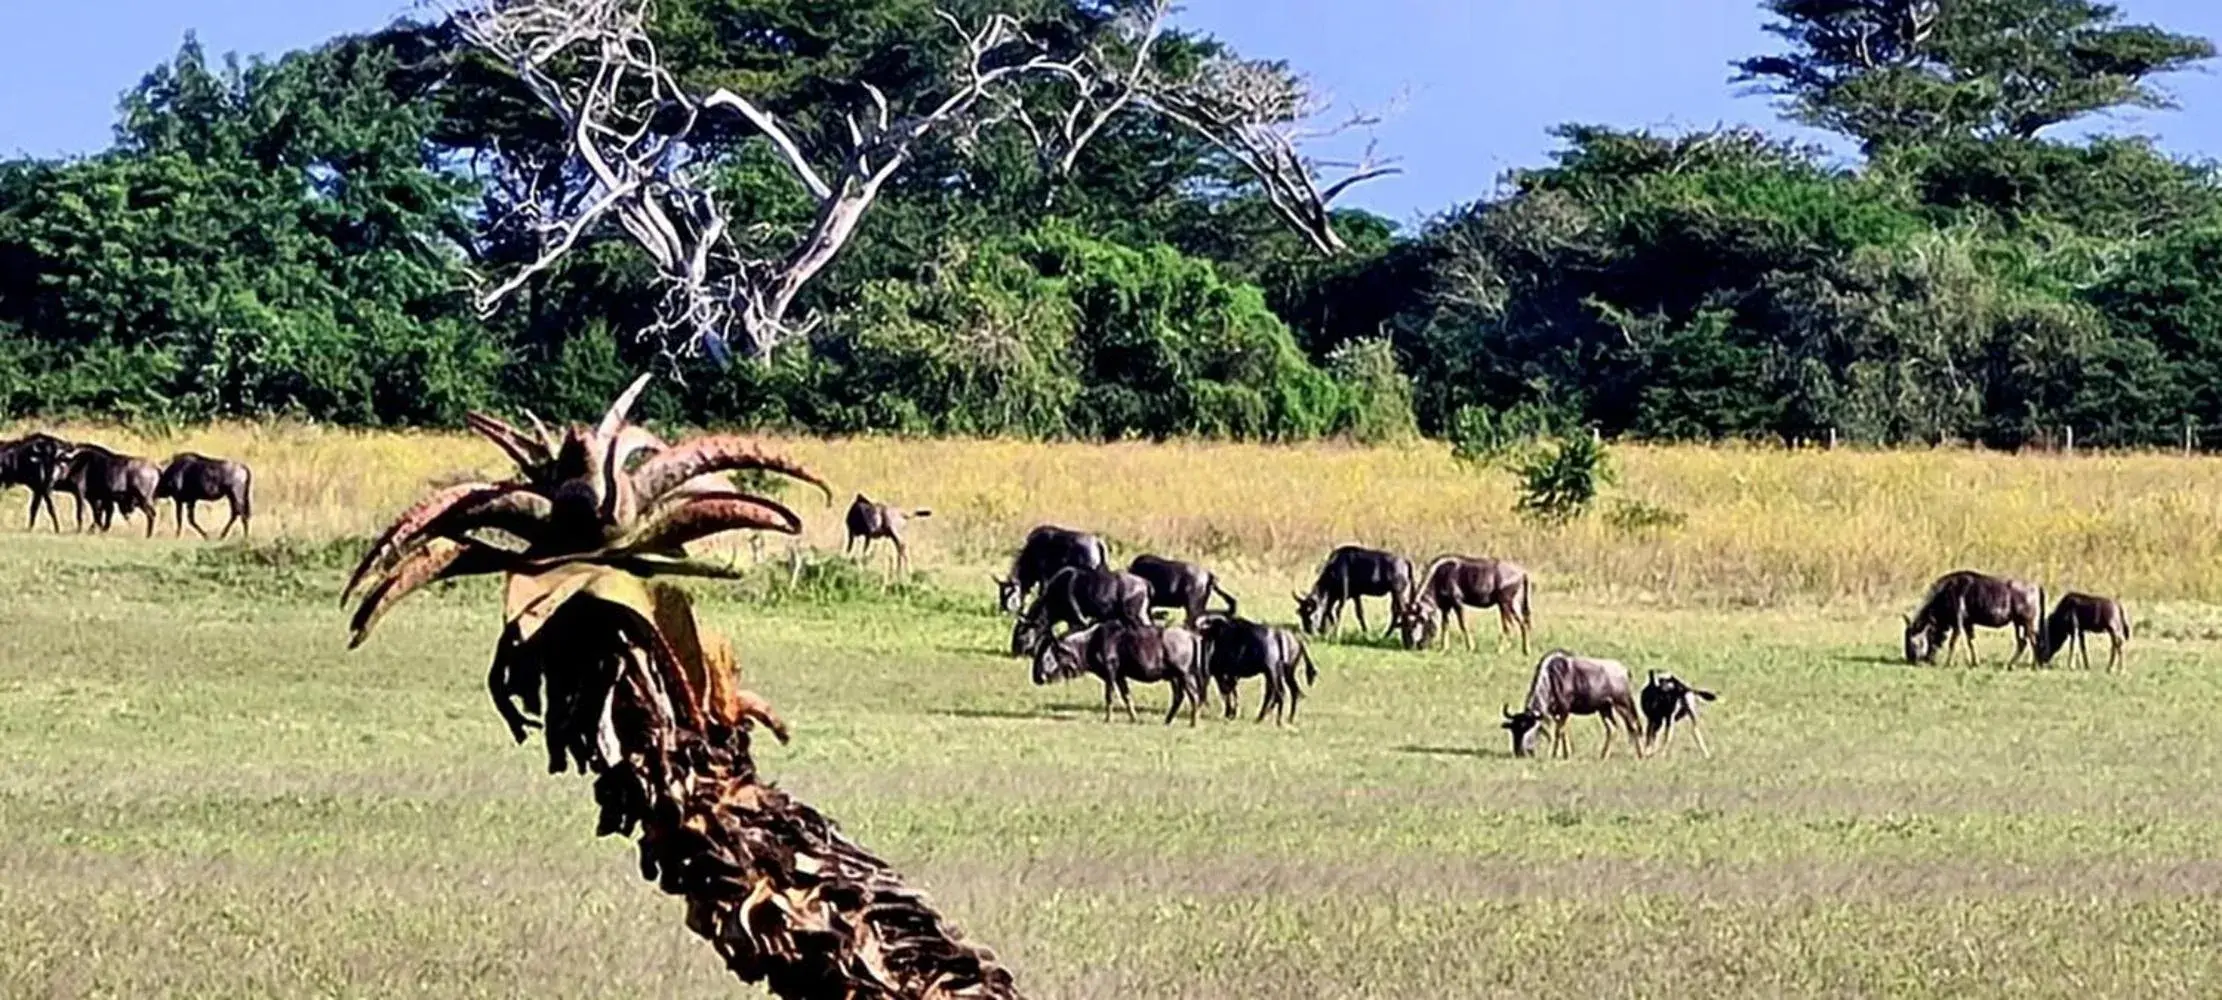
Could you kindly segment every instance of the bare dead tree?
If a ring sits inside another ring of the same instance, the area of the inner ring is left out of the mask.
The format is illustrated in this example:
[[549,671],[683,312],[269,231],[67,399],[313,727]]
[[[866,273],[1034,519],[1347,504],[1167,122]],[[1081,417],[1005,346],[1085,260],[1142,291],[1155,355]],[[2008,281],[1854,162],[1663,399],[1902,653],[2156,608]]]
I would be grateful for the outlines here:
[[1343,193],[1363,183],[1401,172],[1398,167],[1377,157],[1377,146],[1371,139],[1356,161],[1321,160],[1304,152],[1307,148],[1342,135],[1371,129],[1383,119],[1379,113],[1354,111],[1338,120],[1326,119],[1334,102],[1281,62],[1214,55],[1185,70],[1170,69],[1157,51],[1167,20],[1177,9],[1172,0],[1155,0],[1113,21],[1065,75],[1075,84],[1075,97],[1058,117],[1053,132],[1019,106],[1007,112],[1027,125],[1040,146],[1053,151],[1056,171],[1069,174],[1082,151],[1112,120],[1136,107],[1155,112],[1208,142],[1252,175],[1277,214],[1324,255],[1333,256],[1348,248],[1333,226],[1332,205]]
[[[572,149],[564,168],[524,171],[506,198],[525,217],[506,220],[531,232],[536,246],[529,262],[481,285],[477,305],[488,313],[611,221],[645,250],[658,271],[664,293],[655,322],[642,334],[670,344],[720,351],[734,331],[747,353],[762,358],[781,342],[807,333],[820,318],[794,316],[798,294],[841,253],[885,186],[928,142],[944,136],[961,144],[997,122],[1022,121],[1054,152],[1053,165],[1064,172],[1112,118],[1133,108],[1153,110],[1199,134],[1257,176],[1273,207],[1323,253],[1340,252],[1328,205],[1351,186],[1395,171],[1366,158],[1335,183],[1318,183],[1319,163],[1301,153],[1303,143],[1373,122],[1362,115],[1328,131],[1310,128],[1324,106],[1305,81],[1277,64],[1217,57],[1177,77],[1161,71],[1153,54],[1172,6],[1161,0],[1111,24],[1086,51],[1060,57],[1003,13],[969,25],[946,11],[936,11],[958,42],[945,79],[920,107],[898,110],[878,87],[856,80],[861,106],[846,115],[846,143],[817,163],[785,123],[750,98],[723,88],[703,96],[688,92],[659,58],[648,30],[649,0],[455,0],[449,15],[464,38],[505,66],[560,123]],[[782,253],[751,253],[734,239],[734,225],[703,180],[718,151],[697,139],[702,128],[720,114],[740,118],[773,147],[796,183],[817,203],[813,218]],[[1075,95],[1055,131],[1041,128],[1027,107],[1030,80],[1060,81]],[[570,195],[556,198],[533,187],[550,180],[576,182]]]

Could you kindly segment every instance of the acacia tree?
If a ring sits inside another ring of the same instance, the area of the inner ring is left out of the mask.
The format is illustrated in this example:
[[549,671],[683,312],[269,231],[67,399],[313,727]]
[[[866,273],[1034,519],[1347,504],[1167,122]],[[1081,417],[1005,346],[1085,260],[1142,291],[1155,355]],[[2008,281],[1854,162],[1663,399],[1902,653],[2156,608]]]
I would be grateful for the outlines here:
[[[756,358],[813,327],[816,316],[796,316],[798,295],[843,251],[892,179],[941,143],[965,148],[1000,126],[1021,125],[1056,169],[1065,173],[1112,120],[1131,112],[1156,112],[1201,136],[1253,175],[1278,213],[1324,253],[1342,249],[1328,206],[1352,186],[1391,171],[1369,162],[1348,166],[1340,181],[1318,180],[1326,165],[1302,154],[1302,144],[1322,134],[1305,126],[1323,105],[1306,82],[1283,66],[1217,54],[1201,59],[1163,58],[1169,3],[1156,0],[1106,15],[1070,7],[1065,18],[1028,21],[1004,4],[982,11],[935,10],[943,35],[904,57],[912,86],[894,94],[863,72],[825,88],[822,104],[785,116],[738,85],[689,86],[659,54],[647,0],[474,0],[453,8],[450,22],[464,39],[516,77],[559,126],[562,162],[525,163],[512,171],[516,217],[495,222],[531,234],[523,262],[483,281],[477,301],[487,312],[589,239],[613,225],[643,249],[657,272],[662,301],[643,334],[680,349],[699,347],[721,356],[730,338]],[[715,168],[751,143],[767,150],[811,207],[810,220],[790,233],[734,217],[712,181]],[[838,123],[832,130],[797,127],[797,117]]]
[[1763,6],[1777,18],[1767,29],[1791,44],[1787,53],[1745,59],[1737,63],[1740,79],[1781,97],[1787,112],[1802,122],[1857,137],[1870,151],[1957,138],[2032,138],[2052,126],[2118,107],[2170,108],[2169,98],[2151,82],[2155,76],[2191,67],[2216,53],[2209,40],[2124,21],[2119,7],[2090,0],[1766,0]]

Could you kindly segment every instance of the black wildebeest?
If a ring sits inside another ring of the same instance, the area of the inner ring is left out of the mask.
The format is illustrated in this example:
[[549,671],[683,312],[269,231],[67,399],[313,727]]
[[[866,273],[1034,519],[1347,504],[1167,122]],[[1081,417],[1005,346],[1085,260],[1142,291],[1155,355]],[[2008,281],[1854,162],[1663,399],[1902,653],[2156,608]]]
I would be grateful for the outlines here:
[[59,525],[52,495],[64,472],[73,447],[68,442],[44,433],[35,433],[24,438],[0,445],[0,489],[13,485],[23,485],[32,493],[27,529],[35,526],[37,514],[42,505],[48,511],[51,527],[59,533]]
[[1431,609],[1436,617],[1429,630],[1439,643],[1446,643],[1448,626],[1453,614],[1469,651],[1475,647],[1463,612],[1466,607],[1498,609],[1500,617],[1500,646],[1516,625],[1519,631],[1522,656],[1527,655],[1531,620],[1530,594],[1533,583],[1524,568],[1510,561],[1446,554],[1431,562],[1422,577],[1417,597],[1406,610],[1406,616],[1426,616]]
[[151,538],[155,519],[155,494],[160,478],[160,469],[145,459],[116,453],[95,445],[80,445],[73,452],[58,487],[64,487],[75,496],[75,511],[79,530],[83,530],[85,507],[92,507],[94,528],[103,532],[110,530],[118,510],[128,519],[133,512],[143,512],[147,519],[147,536]]
[[1600,759],[1610,756],[1615,721],[1624,727],[1639,759],[1645,752],[1637,710],[1626,667],[1618,661],[1580,657],[1564,650],[1553,650],[1538,662],[1523,711],[1515,714],[1506,706],[1502,726],[1511,734],[1514,756],[1533,756],[1533,734],[1547,723],[1553,727],[1553,756],[1568,757],[1572,753],[1566,731],[1568,718],[1575,715],[1598,715],[1606,732]]
[[1413,574],[1410,560],[1386,551],[1348,545],[1335,549],[1321,570],[1310,593],[1294,595],[1301,624],[1307,633],[1318,634],[1339,629],[1342,604],[1353,603],[1361,631],[1371,630],[1365,618],[1362,599],[1369,596],[1389,598],[1391,606],[1391,629],[1403,615],[1413,590]]
[[1226,603],[1226,615],[1233,618],[1238,612],[1237,600],[1220,587],[1215,574],[1196,564],[1145,554],[1134,557],[1126,571],[1143,579],[1149,584],[1149,608],[1174,608],[1182,611],[1188,623],[1193,624],[1205,614],[1208,601],[1214,593]]
[[2015,649],[2006,666],[2014,666],[2026,649],[2041,641],[2041,618],[2045,604],[2042,588],[2030,583],[1964,570],[1945,574],[1934,583],[1917,614],[1905,617],[1904,650],[1907,663],[1933,663],[1940,642],[1945,648],[1945,665],[1951,665],[1954,649],[1964,638],[1970,665],[1980,665],[1972,640],[1974,627],[2014,629]]
[[1316,684],[1318,670],[1301,638],[1284,629],[1239,618],[1210,615],[1198,619],[1194,626],[1204,641],[1206,675],[1216,683],[1223,700],[1226,719],[1236,717],[1239,680],[1261,676],[1265,689],[1256,721],[1262,722],[1270,711],[1278,724],[1293,723],[1303,691],[1296,674],[1299,664],[1305,669],[1304,684]]
[[171,499],[176,522],[175,534],[181,535],[184,526],[189,523],[204,540],[209,535],[197,521],[198,502],[227,500],[230,516],[217,537],[225,538],[236,522],[245,536],[251,533],[252,502],[252,471],[244,463],[187,452],[174,455],[162,469],[154,495],[158,499]]
[[1673,674],[1651,671],[1646,685],[1639,695],[1639,704],[1646,723],[1644,742],[1653,754],[1662,753],[1671,743],[1672,734],[1677,723],[1686,722],[1702,754],[1709,760],[1710,754],[1698,725],[1698,705],[1700,701],[1714,701],[1718,696],[1712,691],[1693,688]]
[[2106,633],[2110,639],[2108,671],[2113,673],[2122,663],[2124,646],[2131,636],[2131,621],[2124,607],[2114,599],[2072,592],[2062,597],[2046,620],[2037,642],[2036,661],[2047,665],[2060,650],[2073,644],[2085,670],[2091,667],[2083,635],[2093,632]]
[[1096,535],[1051,525],[1032,528],[1014,560],[1008,577],[993,578],[998,586],[998,604],[1007,613],[1019,613],[1029,592],[1047,581],[1063,568],[1106,569],[1110,565],[1107,546]]
[[1054,627],[1061,624],[1074,629],[1105,622],[1121,622],[1137,625],[1149,625],[1147,582],[1131,574],[1103,569],[1067,569],[1060,570],[1041,586],[1039,594],[1014,624],[1011,641],[1011,655],[1027,655],[1055,637]]
[[868,559],[871,545],[875,539],[888,539],[895,549],[895,568],[898,574],[908,569],[907,546],[901,532],[908,519],[930,517],[933,511],[923,508],[906,511],[889,504],[871,501],[864,494],[858,493],[846,515],[846,537],[844,555],[862,539],[861,555]]
[[1189,706],[1190,723],[1194,725],[1204,698],[1202,639],[1186,628],[1112,622],[1095,625],[1043,645],[1034,653],[1032,677],[1036,686],[1069,679],[1088,673],[1102,680],[1105,687],[1104,720],[1110,722],[1114,693],[1123,704],[1131,721],[1139,722],[1131,697],[1129,682],[1170,684],[1173,694],[1165,722],[1170,725],[1184,702]]

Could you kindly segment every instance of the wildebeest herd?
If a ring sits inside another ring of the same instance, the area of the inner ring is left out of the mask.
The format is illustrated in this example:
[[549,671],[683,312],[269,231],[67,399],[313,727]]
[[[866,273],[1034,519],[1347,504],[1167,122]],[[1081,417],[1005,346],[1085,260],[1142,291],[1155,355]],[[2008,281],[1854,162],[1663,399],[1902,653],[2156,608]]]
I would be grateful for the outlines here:
[[[999,607],[1013,617],[1010,654],[1031,657],[1037,686],[1091,674],[1104,686],[1104,717],[1108,722],[1117,703],[1136,721],[1130,686],[1165,683],[1171,690],[1168,725],[1186,705],[1192,725],[1216,683],[1228,718],[1235,717],[1238,682],[1259,677],[1265,686],[1257,718],[1292,722],[1305,687],[1317,682],[1318,670],[1303,639],[1288,629],[1238,616],[1239,604],[1210,569],[1147,553],[1116,569],[1100,536],[1047,524],[1028,533],[1005,575],[995,577]],[[1312,636],[1340,633],[1346,609],[1368,635],[1367,597],[1387,602],[1388,628],[1408,649],[1443,644],[1454,621],[1469,651],[1475,647],[1465,610],[1497,609],[1500,648],[1516,634],[1526,656],[1533,624],[1533,577],[1512,561],[1454,554],[1437,557],[1416,574],[1413,561],[1392,552],[1352,545],[1331,551],[1308,592],[1294,594],[1298,629]],[[1527,697],[1517,712],[1507,705],[1502,712],[1515,756],[1532,756],[1539,736],[1548,734],[1552,755],[1571,756],[1568,723],[1573,716],[1597,716],[1606,730],[1600,756],[1609,756],[1618,731],[1639,757],[1666,750],[1683,727],[1702,755],[1712,756],[1698,724],[1699,706],[1719,697],[1670,673],[1651,670],[1638,690],[1626,664],[1554,648],[1536,664]],[[2104,632],[2111,640],[2108,670],[2118,668],[2131,624],[2118,600],[2070,593],[2045,615],[2043,589],[2026,583],[1963,570],[1936,580],[1918,612],[1905,618],[1904,649],[1908,663],[1930,663],[1944,649],[1947,664],[1962,644],[1974,664],[1974,628],[2013,628],[2016,663],[2026,649],[2041,666],[2069,647],[2089,666],[2083,635]],[[1178,621],[1157,619],[1159,610],[1178,614]]]
[[227,537],[235,524],[245,534],[252,526],[252,471],[242,463],[189,452],[174,455],[160,467],[145,458],[118,453],[97,444],[67,441],[43,432],[0,443],[0,489],[20,485],[31,492],[28,527],[36,528],[42,507],[51,529],[62,530],[52,496],[59,493],[72,496],[76,530],[85,531],[88,510],[94,530],[109,532],[119,514],[127,521],[136,513],[146,518],[145,534],[151,538],[157,524],[157,500],[171,500],[178,535],[189,523],[204,539],[209,533],[196,519],[199,502],[227,501],[230,515],[217,537]]

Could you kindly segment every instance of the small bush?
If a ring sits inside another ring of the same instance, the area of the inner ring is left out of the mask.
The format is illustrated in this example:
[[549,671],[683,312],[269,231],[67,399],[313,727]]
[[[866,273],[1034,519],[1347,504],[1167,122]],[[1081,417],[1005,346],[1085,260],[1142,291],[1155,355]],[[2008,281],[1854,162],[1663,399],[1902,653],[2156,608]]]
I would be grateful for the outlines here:
[[1597,439],[1583,434],[1559,439],[1555,447],[1535,450],[1517,463],[1515,470],[1521,481],[1516,509],[1522,515],[1548,524],[1562,524],[1586,513],[1603,488],[1611,484],[1615,477],[1606,448]]
[[1501,464],[1513,469],[1533,456],[1526,454],[1555,433],[1564,420],[1556,410],[1537,404],[1525,403],[1505,410],[1476,406],[1461,407],[1453,417],[1449,431],[1454,457],[1462,461],[1484,466]]
[[1621,499],[1616,501],[1606,515],[1607,522],[1617,530],[1629,535],[1645,535],[1678,529],[1687,523],[1687,515],[1679,511],[1639,500]]

